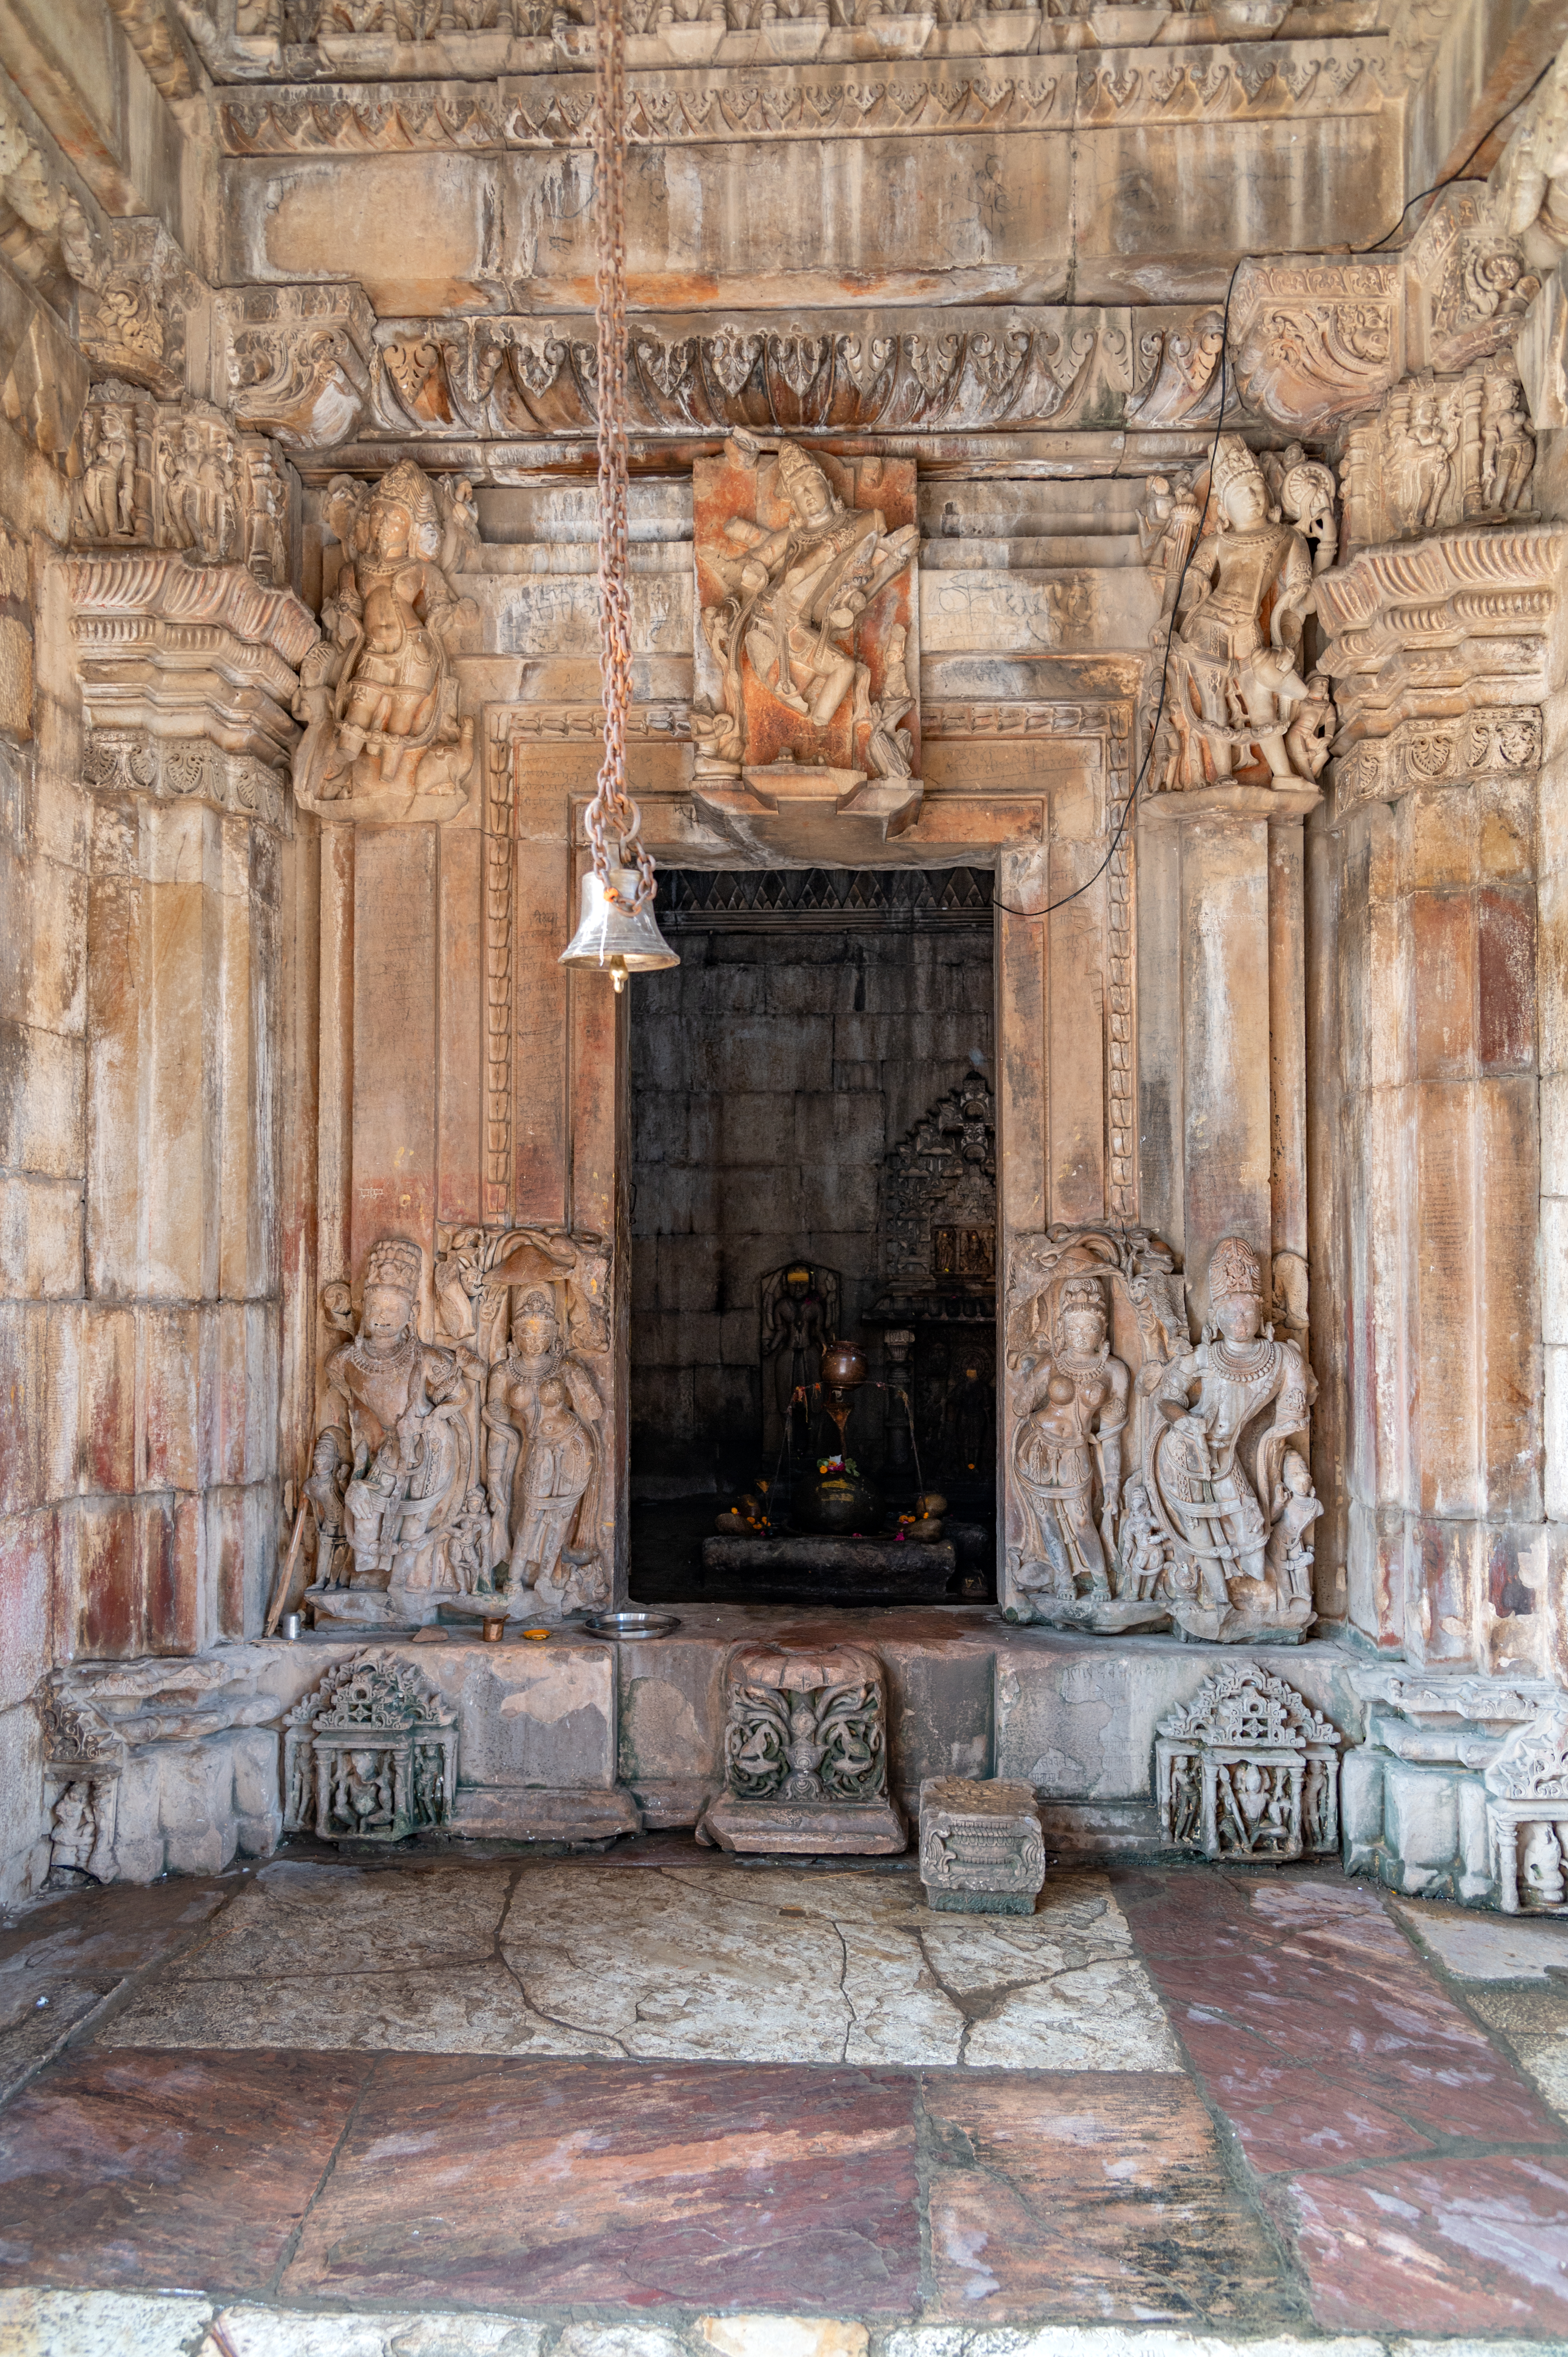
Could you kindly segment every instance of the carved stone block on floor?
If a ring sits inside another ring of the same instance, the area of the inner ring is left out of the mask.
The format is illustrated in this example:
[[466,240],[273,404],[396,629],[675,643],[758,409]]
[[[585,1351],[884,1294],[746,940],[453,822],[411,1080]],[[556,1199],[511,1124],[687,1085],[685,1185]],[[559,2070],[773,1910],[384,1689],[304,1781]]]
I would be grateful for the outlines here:
[[1045,1850],[1034,1787],[1022,1781],[940,1777],[923,1780],[919,1798],[919,1869],[928,1906],[941,1911],[1031,1915],[1045,1878]]
[[906,1821],[887,1792],[886,1678],[879,1657],[867,1648],[842,1643],[808,1652],[745,1642],[734,1647],[725,1667],[725,1791],[707,1809],[697,1830],[699,1841],[739,1851],[804,1855],[897,1854],[908,1846]]

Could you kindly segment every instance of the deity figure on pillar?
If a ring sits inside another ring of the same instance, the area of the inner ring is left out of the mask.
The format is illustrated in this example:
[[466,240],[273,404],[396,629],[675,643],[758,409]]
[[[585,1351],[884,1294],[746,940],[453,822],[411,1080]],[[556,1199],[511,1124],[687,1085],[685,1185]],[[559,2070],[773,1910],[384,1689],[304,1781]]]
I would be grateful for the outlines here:
[[476,616],[472,601],[459,600],[441,561],[461,540],[444,515],[433,483],[415,464],[405,459],[370,490],[346,476],[333,479],[324,503],[326,522],[343,545],[346,560],[322,611],[324,636],[302,663],[294,712],[306,729],[293,759],[295,792],[306,805],[335,816],[444,815],[462,806],[473,758],[473,719],[459,719],[453,661],[460,633]]
[[764,1415],[763,1456],[768,1463],[785,1439],[792,1465],[805,1464],[819,1415],[822,1351],[837,1336],[840,1287],[838,1274],[799,1262],[768,1275],[762,1282],[761,1348],[764,1363],[770,1372],[773,1413]]
[[[325,1382],[347,1426],[329,1421],[333,1452],[318,1443],[313,1494],[320,1528],[317,1582],[310,1596],[334,1618],[368,1621],[433,1619],[439,1597],[462,1593],[463,1575],[452,1558],[472,1474],[472,1390],[481,1370],[472,1353],[423,1341],[415,1320],[423,1259],[419,1246],[399,1239],[381,1239],[370,1250],[358,1328],[349,1315],[346,1286],[328,1287],[328,1315],[351,1337],[328,1359]],[[359,1599],[351,1606],[335,1584],[344,1536],[349,1561],[348,1592]],[[335,1461],[339,1457],[352,1468],[340,1491]]]
[[[1230,1236],[1215,1247],[1208,1282],[1214,1319],[1197,1346],[1173,1361],[1162,1374],[1155,1399],[1164,1421],[1155,1427],[1147,1459],[1146,1491],[1171,1547],[1172,1616],[1189,1637],[1221,1642],[1294,1642],[1316,1618],[1305,1573],[1311,1556],[1304,1543],[1315,1503],[1305,1460],[1288,1443],[1305,1431],[1317,1386],[1298,1344],[1262,1329],[1263,1282],[1260,1259],[1241,1239]],[[1272,1407],[1272,1418],[1260,1433],[1259,1422]]]
[[1306,679],[1299,668],[1305,619],[1316,609],[1313,553],[1305,533],[1273,508],[1262,468],[1240,436],[1219,436],[1211,476],[1210,511],[1217,521],[1192,554],[1176,608],[1165,686],[1165,707],[1153,763],[1156,784],[1163,790],[1188,790],[1230,781],[1290,787],[1314,784],[1327,757],[1327,731],[1322,724],[1328,692],[1316,673]]

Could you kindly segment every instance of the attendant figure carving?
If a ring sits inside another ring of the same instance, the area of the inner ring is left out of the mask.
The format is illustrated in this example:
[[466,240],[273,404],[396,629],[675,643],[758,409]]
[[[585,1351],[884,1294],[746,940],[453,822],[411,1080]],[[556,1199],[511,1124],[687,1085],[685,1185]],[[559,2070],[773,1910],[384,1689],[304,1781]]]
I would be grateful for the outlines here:
[[1520,508],[1536,460],[1534,443],[1524,412],[1522,386],[1511,364],[1488,370],[1484,379],[1482,429],[1482,491],[1487,509],[1495,514],[1511,514]]
[[1220,435],[1212,472],[1212,500],[1219,521],[1194,551],[1179,601],[1170,660],[1164,748],[1155,766],[1166,788],[1192,789],[1229,780],[1262,761],[1271,783],[1290,786],[1313,776],[1299,745],[1294,756],[1289,734],[1300,708],[1322,689],[1303,677],[1299,664],[1305,619],[1316,609],[1312,550],[1304,533],[1271,510],[1267,485],[1258,462],[1239,436]]
[[[1234,1236],[1217,1245],[1208,1270],[1214,1320],[1198,1344],[1167,1367],[1155,1396],[1165,1422],[1154,1432],[1146,1477],[1150,1498],[1174,1551],[1175,1616],[1189,1635],[1224,1642],[1294,1641],[1316,1618],[1309,1594],[1301,1592],[1301,1532],[1312,1517],[1302,1518],[1304,1458],[1288,1489],[1281,1479],[1287,1443],[1305,1429],[1316,1384],[1297,1344],[1262,1332],[1262,1277],[1257,1254]],[[1272,1407],[1273,1418],[1251,1451],[1251,1474],[1244,1447],[1259,1419]],[[1271,1563],[1271,1538],[1276,1521],[1286,1522],[1285,1534]],[[1296,1555],[1290,1562],[1293,1524]]]
[[1062,1290],[1057,1331],[1044,1362],[1022,1367],[1015,1407],[1015,1462],[1026,1509],[1026,1534],[1015,1575],[1016,1587],[1032,1599],[1038,1593],[1069,1608],[1079,1596],[1112,1600],[1110,1565],[1115,1555],[1122,1480],[1122,1437],[1128,1421],[1131,1380],[1127,1367],[1112,1354],[1101,1284],[1091,1276],[1069,1277]]
[[809,1451],[819,1404],[822,1351],[835,1337],[838,1281],[833,1272],[814,1273],[810,1265],[800,1262],[763,1280],[761,1358],[770,1373],[776,1418],[765,1422],[764,1450],[766,1456],[787,1436],[791,1460],[803,1461]]
[[509,1609],[514,1613],[543,1613],[547,1618],[608,1601],[609,1587],[600,1543],[604,1483],[603,1406],[594,1378],[564,1333],[553,1287],[537,1286],[518,1296],[512,1317],[510,1349],[490,1371],[483,1418],[486,1433],[486,1479],[496,1555],[510,1562]]

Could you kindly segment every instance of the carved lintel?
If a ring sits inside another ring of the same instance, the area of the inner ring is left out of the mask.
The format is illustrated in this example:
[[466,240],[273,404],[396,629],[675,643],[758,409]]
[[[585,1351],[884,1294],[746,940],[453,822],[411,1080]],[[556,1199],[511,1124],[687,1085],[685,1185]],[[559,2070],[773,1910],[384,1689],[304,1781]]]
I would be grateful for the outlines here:
[[195,565],[177,553],[150,551],[65,559],[66,585],[86,717],[93,730],[142,732],[158,740],[204,740],[236,757],[248,757],[272,770],[285,767],[298,733],[291,710],[299,664],[318,634],[315,620],[289,590],[261,587],[245,566]]
[[1363,738],[1354,743],[1336,765],[1336,812],[1339,817],[1369,802],[1393,802],[1412,790],[1430,786],[1473,787],[1489,778],[1527,777],[1538,769],[1541,760],[1542,726],[1539,706],[1487,705],[1444,718],[1406,719],[1397,724],[1385,738]]
[[355,432],[371,395],[374,316],[360,288],[352,282],[248,287],[220,296],[217,306],[221,366],[235,417],[241,425],[274,436],[286,447],[317,450],[348,441]]
[[1246,404],[1291,431],[1313,432],[1374,405],[1403,371],[1403,267],[1398,263],[1296,257],[1244,262],[1237,274],[1231,308],[1231,334],[1238,383]]
[[292,806],[283,772],[251,755],[230,753],[201,737],[158,737],[133,728],[98,729],[87,739],[82,770],[87,784],[96,791],[112,794],[135,793],[164,801],[199,801],[240,817],[257,819],[278,832],[292,833]]

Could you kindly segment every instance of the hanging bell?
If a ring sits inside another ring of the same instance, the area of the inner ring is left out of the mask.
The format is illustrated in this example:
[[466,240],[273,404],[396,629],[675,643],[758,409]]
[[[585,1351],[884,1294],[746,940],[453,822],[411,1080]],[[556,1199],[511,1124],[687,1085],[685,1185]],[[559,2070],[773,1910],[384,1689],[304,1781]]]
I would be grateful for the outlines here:
[[607,969],[618,996],[629,974],[663,970],[679,965],[680,960],[660,934],[650,901],[636,911],[631,907],[641,880],[635,868],[612,867],[604,881],[591,869],[582,878],[580,920],[575,935],[558,962],[569,967]]

